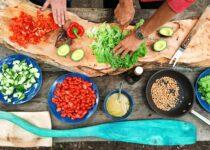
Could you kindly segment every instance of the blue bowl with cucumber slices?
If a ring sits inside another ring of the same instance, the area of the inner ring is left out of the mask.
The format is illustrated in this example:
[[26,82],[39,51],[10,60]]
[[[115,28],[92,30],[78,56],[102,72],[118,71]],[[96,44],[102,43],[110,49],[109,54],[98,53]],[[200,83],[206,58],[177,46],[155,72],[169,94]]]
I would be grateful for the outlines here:
[[42,73],[41,69],[34,59],[31,58],[27,56],[21,54],[17,54],[15,55],[11,55],[1,60],[0,61],[0,101],[1,101],[5,104],[14,104],[12,105],[21,104],[30,101],[38,92],[40,90],[42,83]]

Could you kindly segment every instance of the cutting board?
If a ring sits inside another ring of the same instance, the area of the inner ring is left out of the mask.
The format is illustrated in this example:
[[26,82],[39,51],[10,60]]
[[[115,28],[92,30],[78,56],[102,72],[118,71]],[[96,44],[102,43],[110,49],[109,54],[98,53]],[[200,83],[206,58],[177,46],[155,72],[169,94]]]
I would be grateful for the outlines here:
[[[52,145],[52,138],[43,138],[35,135],[29,132],[10,122],[4,120],[0,120],[0,146],[13,147],[38,147],[42,146],[47,147],[51,147]],[[51,129],[51,121],[50,117],[49,112],[45,111],[43,112],[11,112],[14,114],[19,117],[23,118],[29,122],[41,128],[44,128]]]
[[[13,17],[18,16],[21,11],[23,11],[34,16],[39,8],[39,7],[31,3],[26,0],[10,0],[8,1],[3,1],[0,8],[0,43],[16,51],[16,52],[23,53],[37,59],[47,63],[69,71],[74,71],[86,74],[93,77],[95,76],[110,75],[114,75],[119,74],[127,70],[125,69],[117,69],[111,68],[109,64],[98,63],[90,48],[90,44],[94,41],[90,39],[85,35],[81,38],[74,40],[71,46],[72,51],[73,50],[78,48],[82,48],[85,52],[85,57],[82,61],[78,62],[73,62],[70,58],[70,56],[65,57],[67,58],[57,56],[56,52],[56,48],[54,46],[59,30],[53,31],[50,35],[48,42],[42,42],[36,45],[29,45],[28,48],[24,48],[15,43],[14,43],[9,40],[9,36],[12,34],[8,28],[10,20]],[[155,52],[151,50],[151,46],[156,40],[160,39],[159,35],[155,32],[148,38],[147,43],[148,49],[148,53],[146,57],[140,58],[136,65],[140,64],[146,68],[155,67],[159,67],[160,65],[167,64],[186,36],[197,21],[196,19],[189,19],[187,20],[180,20],[166,23],[164,26],[169,26],[173,27],[175,32],[173,36],[169,38],[165,38],[168,44],[168,48],[164,51],[160,52]],[[210,26],[210,8],[208,7],[205,11],[206,19],[203,20],[202,28],[199,28],[192,41],[182,57],[181,56],[180,62],[186,66],[201,67],[205,67],[210,65],[210,50],[210,30],[208,30]],[[92,28],[99,25],[95,23],[82,19],[76,15],[68,11],[68,17],[71,21],[75,21],[84,26],[85,30]],[[134,27],[130,26],[127,28],[131,29]],[[44,12],[49,14],[49,11]]]

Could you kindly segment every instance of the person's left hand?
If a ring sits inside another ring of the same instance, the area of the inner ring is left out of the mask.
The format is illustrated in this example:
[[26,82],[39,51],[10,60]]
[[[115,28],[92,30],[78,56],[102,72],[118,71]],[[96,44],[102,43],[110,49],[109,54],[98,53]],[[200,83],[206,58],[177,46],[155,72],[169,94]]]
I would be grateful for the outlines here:
[[66,1],[68,0],[46,0],[46,1],[43,6],[42,9],[43,11],[48,7],[51,5],[53,16],[55,23],[59,25],[60,27],[65,24],[65,20],[67,20],[66,15],[67,3]]
[[140,39],[136,38],[135,32],[132,33],[126,38],[119,43],[114,49],[114,53],[117,55],[121,55],[122,58],[124,58],[126,54],[128,54],[133,55],[133,54],[139,47],[142,41]]
[[129,25],[129,24],[133,19],[135,12],[134,6],[133,5],[133,1],[131,0],[125,0],[125,2],[120,3],[120,1],[116,8],[114,12],[115,14],[115,18],[116,16],[117,21],[121,26],[125,27]]

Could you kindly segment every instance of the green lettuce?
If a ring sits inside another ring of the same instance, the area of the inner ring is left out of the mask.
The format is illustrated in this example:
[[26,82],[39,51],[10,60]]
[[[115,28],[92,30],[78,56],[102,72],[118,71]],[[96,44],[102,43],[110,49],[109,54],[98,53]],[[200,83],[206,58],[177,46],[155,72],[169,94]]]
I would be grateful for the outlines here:
[[118,45],[130,32],[129,30],[126,30],[122,32],[120,28],[117,26],[110,26],[109,24],[105,23],[97,27],[92,28],[90,31],[87,31],[87,35],[91,38],[95,39],[93,43],[90,46],[94,55],[95,55],[98,62],[101,63],[107,63],[111,65],[111,67],[116,68],[129,68],[133,66],[138,60],[139,57],[143,57],[147,54],[147,50],[145,42],[142,43],[132,56],[131,57],[128,53],[124,58],[122,58],[119,56],[114,55],[113,51],[114,47]]

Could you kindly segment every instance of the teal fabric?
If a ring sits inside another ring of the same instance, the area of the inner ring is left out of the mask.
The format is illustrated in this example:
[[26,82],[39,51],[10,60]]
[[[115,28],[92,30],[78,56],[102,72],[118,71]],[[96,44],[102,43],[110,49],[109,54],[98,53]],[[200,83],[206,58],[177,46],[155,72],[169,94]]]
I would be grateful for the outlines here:
[[69,138],[95,137],[101,138],[113,141],[118,141],[134,143],[154,145],[168,145],[166,146],[175,145],[183,145],[194,144],[196,141],[196,128],[193,124],[181,121],[175,120],[168,120],[160,119],[146,120],[126,121],[102,124],[94,126],[87,127],[75,129],[63,130],[55,130],[40,128],[33,125],[21,118],[13,114],[8,112],[0,111],[0,119],[7,120],[11,122],[36,135],[43,137]]

